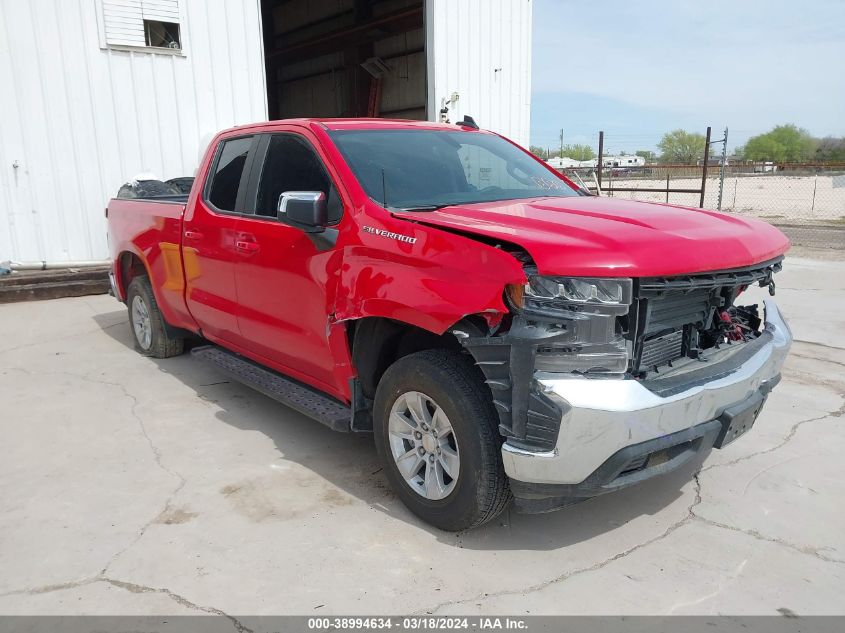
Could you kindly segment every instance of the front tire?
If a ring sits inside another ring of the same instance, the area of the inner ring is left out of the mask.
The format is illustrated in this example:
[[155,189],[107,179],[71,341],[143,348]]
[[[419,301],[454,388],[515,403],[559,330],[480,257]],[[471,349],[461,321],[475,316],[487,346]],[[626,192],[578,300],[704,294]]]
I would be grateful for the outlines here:
[[138,276],[133,279],[128,286],[126,303],[128,308],[130,327],[132,331],[136,350],[143,355],[158,358],[166,358],[182,354],[184,349],[184,339],[169,336],[165,322],[156,302],[149,280],[146,276]]
[[374,433],[376,446],[391,485],[405,505],[420,518],[439,528],[450,531],[466,530],[490,521],[503,511],[511,497],[501,458],[502,439],[498,431],[498,417],[481,373],[468,356],[451,350],[428,350],[403,357],[386,370],[378,386],[374,406]]

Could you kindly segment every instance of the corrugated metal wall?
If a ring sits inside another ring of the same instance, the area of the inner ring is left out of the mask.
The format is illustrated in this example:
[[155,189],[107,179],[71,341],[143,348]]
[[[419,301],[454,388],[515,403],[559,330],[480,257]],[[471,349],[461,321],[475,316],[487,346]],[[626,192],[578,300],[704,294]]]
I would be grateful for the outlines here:
[[104,206],[124,181],[141,172],[151,172],[164,179],[193,174],[200,154],[212,134],[229,126],[267,119],[259,2],[255,0],[181,0],[183,55],[100,49],[97,12],[101,9],[97,0],[0,0],[0,260],[76,261],[107,258]]
[[[141,172],[152,172],[162,179],[193,174],[200,154],[213,133],[221,129],[267,118],[259,0],[180,0],[182,55],[103,49],[98,24],[99,0],[0,0],[0,260],[80,261],[107,257],[103,208],[124,181]],[[482,127],[502,133],[527,146],[529,137],[532,0],[426,0],[426,49],[428,117],[437,121],[441,99],[457,91],[461,97],[449,114],[453,123],[470,113]],[[394,89],[387,78],[383,100],[393,108],[418,107],[415,91]],[[396,68],[421,80],[422,72],[409,72],[422,61],[419,54]]]
[[429,95],[429,118],[435,121],[443,98],[449,99],[453,92],[459,93],[459,101],[450,110],[450,121],[457,122],[466,114],[472,115],[480,127],[496,131],[527,147],[529,140],[530,117],[532,13],[532,0],[427,0],[426,10]]

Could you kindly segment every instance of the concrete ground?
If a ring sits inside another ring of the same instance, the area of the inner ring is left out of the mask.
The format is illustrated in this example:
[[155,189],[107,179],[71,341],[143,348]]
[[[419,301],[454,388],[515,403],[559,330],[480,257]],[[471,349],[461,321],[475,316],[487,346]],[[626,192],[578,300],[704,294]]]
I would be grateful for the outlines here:
[[778,299],[798,338],[779,385],[751,433],[697,466],[551,515],[525,516],[506,513],[488,527],[453,535],[425,526],[406,510],[388,488],[369,437],[337,434],[220,375],[187,356],[161,361],[145,359],[133,351],[125,311],[112,297],[98,296],[0,306],[0,437],[5,450],[0,466],[0,614],[172,614],[201,612],[235,614],[513,613],[548,614],[842,614],[845,585],[845,408],[845,262],[790,258],[778,279]]

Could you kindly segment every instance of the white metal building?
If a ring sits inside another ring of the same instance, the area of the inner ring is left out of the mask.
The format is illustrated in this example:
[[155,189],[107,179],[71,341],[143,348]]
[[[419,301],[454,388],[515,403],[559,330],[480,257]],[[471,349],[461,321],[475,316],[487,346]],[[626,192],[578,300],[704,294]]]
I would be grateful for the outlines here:
[[122,183],[144,171],[165,179],[193,174],[206,143],[214,132],[237,124],[298,116],[377,116],[438,120],[444,103],[453,122],[470,113],[482,127],[498,131],[527,146],[529,135],[532,0],[0,0],[0,260],[66,262],[104,259],[107,255],[103,208]]

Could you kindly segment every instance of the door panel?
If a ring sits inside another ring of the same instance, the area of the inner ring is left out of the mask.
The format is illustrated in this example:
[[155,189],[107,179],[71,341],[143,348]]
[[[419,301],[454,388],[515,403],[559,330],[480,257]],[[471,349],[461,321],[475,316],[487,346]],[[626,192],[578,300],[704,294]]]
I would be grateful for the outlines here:
[[342,206],[339,196],[318,156],[308,142],[295,134],[275,134],[269,137],[263,157],[256,158],[255,197],[254,214],[242,216],[237,226],[238,261],[234,269],[239,301],[239,325],[246,349],[309,378],[311,382],[331,392],[346,392],[345,386],[336,385],[334,359],[329,347],[328,334],[334,281],[339,271],[339,250],[316,246],[304,231],[275,219],[278,196],[284,191],[323,191],[329,199],[329,217],[337,222],[341,217]]
[[327,338],[328,326],[327,289],[330,253],[319,253],[303,231],[277,222],[255,219],[242,219],[238,225],[237,240],[255,247],[240,251],[235,274],[239,299],[239,325],[246,349],[333,387],[334,365]]
[[197,198],[191,215],[185,217],[182,246],[186,275],[186,302],[189,310],[202,329],[203,334],[209,338],[239,344],[241,340],[237,319],[238,299],[233,266],[239,258],[237,247],[237,224],[243,207],[249,163],[254,154],[257,139],[251,136],[223,140],[210,170],[211,176],[202,195]]

